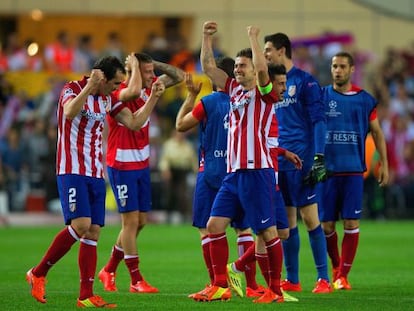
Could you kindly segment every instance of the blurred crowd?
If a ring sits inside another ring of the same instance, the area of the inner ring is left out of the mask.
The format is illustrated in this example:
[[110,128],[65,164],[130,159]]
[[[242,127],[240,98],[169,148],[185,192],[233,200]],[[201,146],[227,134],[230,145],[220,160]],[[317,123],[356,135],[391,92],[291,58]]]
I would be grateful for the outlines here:
[[[96,60],[104,55],[114,55],[124,60],[126,52],[117,33],[108,33],[106,46],[98,51],[94,50],[91,35],[80,35],[72,46],[67,33],[63,31],[58,34],[55,42],[51,42],[41,52],[32,39],[20,44],[16,33],[10,33],[0,52],[0,214],[5,211],[21,211],[30,209],[30,197],[40,197],[49,211],[60,210],[55,177],[56,123],[56,105],[60,91],[65,81],[51,74],[49,90],[30,99],[24,92],[16,92],[13,86],[6,78],[5,73],[12,71],[28,71],[62,73],[68,72],[87,74]],[[368,217],[379,218],[404,217],[409,213],[414,216],[414,209],[408,202],[413,202],[414,190],[414,45],[403,49],[390,47],[381,55],[353,50],[357,71],[354,83],[368,90],[379,100],[378,115],[387,140],[391,179],[391,185],[385,189],[379,189],[375,183],[376,153],[367,152],[369,166],[366,178],[366,212]],[[162,98],[151,118],[151,162],[154,193],[153,200],[154,209],[179,211],[187,220],[191,213],[191,195],[197,163],[197,133],[177,134],[174,129],[176,115],[185,95],[180,87],[176,87],[173,95]],[[151,33],[142,51],[152,56],[155,60],[169,63],[186,71],[201,74],[199,51],[190,49],[185,38],[175,35],[164,37]],[[349,47],[339,44],[299,45],[295,47],[293,58],[295,65],[314,74],[322,86],[330,83],[330,60],[333,53]],[[188,150],[190,162],[178,163],[163,150],[168,148],[178,148]],[[183,183],[178,190],[171,188],[178,183],[168,183],[166,176],[173,171],[178,172]],[[215,42],[215,56],[226,55],[220,48],[220,42]],[[187,202],[182,205],[175,202]]]

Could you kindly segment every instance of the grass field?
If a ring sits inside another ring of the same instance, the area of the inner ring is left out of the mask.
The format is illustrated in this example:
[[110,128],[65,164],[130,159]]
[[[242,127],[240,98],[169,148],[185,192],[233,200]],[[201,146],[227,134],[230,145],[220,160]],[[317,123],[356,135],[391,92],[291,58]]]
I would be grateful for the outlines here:
[[[115,293],[105,293],[99,281],[95,281],[95,292],[103,296],[107,301],[116,302],[119,310],[260,310],[278,309],[283,310],[330,310],[414,310],[414,222],[406,221],[369,222],[362,221],[359,251],[349,278],[353,287],[352,291],[337,291],[328,295],[316,295],[311,293],[316,277],[307,236],[301,223],[301,260],[300,275],[303,291],[295,295],[301,300],[296,303],[287,303],[275,305],[256,305],[246,298],[233,297],[229,302],[198,303],[187,298],[188,294],[203,288],[207,281],[207,275],[202,261],[197,230],[189,226],[147,225],[139,239],[139,249],[141,257],[141,271],[149,282],[161,289],[159,294],[132,294],[128,292],[129,278],[126,268],[123,262],[118,271],[117,282],[119,291]],[[30,296],[28,286],[24,278],[26,271],[38,262],[55,234],[61,227],[37,227],[29,228],[0,228],[0,298],[2,302],[2,310],[74,310],[79,288],[79,280],[77,264],[77,244],[48,274],[47,294],[48,302],[44,305],[37,302]],[[103,229],[98,248],[98,270],[106,261],[119,229],[119,226],[108,226]],[[230,259],[235,260],[235,240],[233,232],[228,232],[231,250]],[[257,279],[263,284],[260,272]]]

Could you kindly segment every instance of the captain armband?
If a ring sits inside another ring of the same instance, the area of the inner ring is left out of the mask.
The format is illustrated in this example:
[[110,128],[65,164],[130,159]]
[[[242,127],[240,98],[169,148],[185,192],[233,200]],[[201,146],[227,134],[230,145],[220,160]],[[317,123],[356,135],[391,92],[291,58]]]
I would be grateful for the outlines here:
[[273,88],[273,84],[269,81],[269,83],[265,86],[259,86],[261,85],[258,86],[259,92],[262,94],[260,95],[265,95],[270,93],[271,92]]

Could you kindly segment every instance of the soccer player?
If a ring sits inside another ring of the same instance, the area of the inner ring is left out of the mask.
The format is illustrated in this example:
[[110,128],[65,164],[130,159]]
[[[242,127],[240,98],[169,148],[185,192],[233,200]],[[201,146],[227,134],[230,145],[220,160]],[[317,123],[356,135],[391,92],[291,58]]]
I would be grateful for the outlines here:
[[277,95],[269,78],[267,64],[258,42],[259,28],[252,26],[246,27],[251,47],[238,52],[235,61],[234,75],[236,79],[231,79],[225,72],[217,67],[214,59],[212,45],[212,37],[217,30],[217,22],[208,21],[203,24],[203,36],[201,54],[201,61],[203,70],[216,86],[226,91],[230,96],[229,127],[227,145],[227,173],[214,201],[207,227],[212,265],[214,273],[214,282],[207,290],[193,296],[193,300],[200,301],[227,300],[231,298],[231,292],[228,286],[227,278],[228,244],[225,230],[231,220],[240,215],[245,215],[253,231],[265,241],[270,266],[271,266],[269,287],[262,296],[253,301],[258,303],[284,302],[280,286],[280,279],[282,264],[282,246],[276,230],[275,207],[274,203],[276,199],[275,193],[276,181],[272,160],[267,141],[269,134],[272,130],[274,115],[273,103],[278,101]]
[[[179,131],[187,131],[199,124],[199,169],[193,201],[193,226],[199,230],[204,261],[210,277],[210,282],[206,288],[210,287],[214,280],[214,275],[210,255],[210,242],[206,228],[213,202],[219,188],[226,173],[226,157],[227,143],[228,117],[230,106],[230,98],[228,94],[213,86],[214,92],[204,97],[194,106],[195,101],[201,89],[201,83],[197,84],[193,82],[191,74],[186,74],[185,80],[188,93],[186,98],[177,115],[175,128]],[[246,252],[248,248],[255,243],[248,223],[242,218],[231,222],[237,233],[237,247],[239,256]],[[264,288],[256,283],[256,265],[254,261],[248,264],[245,270],[246,284],[247,282],[246,297],[260,297],[264,292]],[[234,60],[229,57],[222,57],[216,60],[217,67],[225,71],[229,77],[234,77]],[[245,295],[239,286],[235,290],[241,296]],[[191,299],[194,294],[188,295]]]
[[[235,278],[235,274],[245,271],[246,267],[253,263],[258,262],[262,275],[269,287],[269,271],[270,269],[264,241],[258,237],[256,245],[252,245],[246,252],[233,263],[228,264],[229,282],[234,287],[237,285],[232,282],[237,282],[239,279]],[[295,154],[278,146],[278,141],[277,124],[273,128],[277,131],[269,135],[268,145],[271,147],[270,152],[272,153],[273,165],[277,177],[278,175],[278,155],[283,156],[293,163],[297,169],[302,169],[302,160]],[[284,65],[268,65],[269,75],[275,90],[279,97],[279,101],[283,100],[286,89],[286,69]],[[289,225],[284,204],[280,204],[276,206],[276,225],[279,236],[281,240],[287,239],[289,234]],[[287,302],[296,302],[299,300],[285,292],[283,292],[284,300]],[[277,196],[281,198],[278,200],[284,202],[277,184],[276,189],[277,193]],[[277,118],[274,118],[273,122],[277,122]]]
[[[142,125],[139,131],[133,131],[122,125],[111,115],[106,116],[109,124],[107,155],[107,167],[109,180],[117,203],[118,210],[121,215],[122,226],[108,262],[99,272],[98,276],[106,291],[116,291],[116,270],[121,260],[124,260],[129,272],[131,281],[129,291],[133,293],[157,293],[158,289],[150,285],[143,277],[139,268],[139,258],[136,241],[139,234],[147,222],[147,213],[151,208],[151,189],[149,159],[150,155],[149,134],[150,121],[149,116],[154,107],[154,102],[147,102],[151,92],[151,87],[154,81],[160,81],[167,88],[181,82],[184,77],[184,71],[173,66],[153,60],[149,55],[142,53],[136,53],[132,56],[137,60],[137,69],[132,71],[127,65],[127,78],[116,92],[118,96],[132,112],[147,110],[145,117],[141,120]],[[164,73],[157,78],[153,70]],[[135,92],[129,92],[131,88]]]
[[[338,289],[348,290],[352,288],[347,279],[357,251],[359,236],[360,219],[362,214],[363,188],[363,173],[366,169],[365,158],[365,142],[368,132],[370,131],[380,158],[381,165],[379,171],[378,182],[381,187],[387,185],[389,176],[385,139],[378,120],[376,112],[377,101],[368,93],[352,83],[350,78],[355,70],[354,61],[352,55],[346,52],[340,52],[332,57],[331,70],[333,84],[323,88],[322,99],[325,105],[325,111],[327,119],[327,131],[325,151],[326,167],[333,174],[323,185],[322,208],[321,219],[327,242],[328,253],[333,267],[333,288]],[[343,234],[341,255],[339,254],[338,243],[338,237],[335,226],[340,216],[343,221],[344,234]]]
[[[102,134],[106,113],[112,114],[120,122],[130,129],[138,130],[141,126],[139,122],[141,115],[140,111],[133,113],[111,92],[117,89],[124,78],[125,72],[123,64],[116,57],[104,57],[96,62],[89,77],[85,77],[79,81],[71,81],[62,88],[57,110],[58,126],[57,161],[56,166],[58,188],[66,227],[56,235],[49,248],[39,264],[26,273],[26,278],[31,287],[31,294],[39,302],[46,303],[45,291],[46,277],[48,272],[70,249],[75,242],[80,241],[78,260],[80,273],[80,293],[77,302],[77,307],[97,307],[114,308],[115,304],[107,303],[99,296],[93,294],[93,286],[97,260],[97,244],[100,233],[100,228],[104,226],[105,210],[105,181],[103,177],[102,150]],[[153,85],[149,101],[157,101],[164,91],[165,88],[161,81]]]
[[312,293],[328,293],[332,292],[329,280],[327,262],[326,243],[318,215],[318,188],[314,183],[325,180],[327,175],[324,165],[324,151],[326,123],[321,95],[321,89],[317,81],[308,73],[299,69],[293,65],[291,43],[287,35],[280,33],[265,36],[265,47],[264,54],[269,64],[284,64],[287,70],[287,90],[284,100],[276,104],[276,114],[279,125],[279,145],[284,148],[297,154],[303,161],[303,170],[298,170],[283,157],[279,157],[279,185],[286,205],[290,231],[288,240],[283,241],[283,248],[287,278],[281,283],[284,291],[301,291],[302,287],[299,281],[299,248],[300,242],[297,224],[297,208],[308,232],[310,243],[317,272],[316,284]]

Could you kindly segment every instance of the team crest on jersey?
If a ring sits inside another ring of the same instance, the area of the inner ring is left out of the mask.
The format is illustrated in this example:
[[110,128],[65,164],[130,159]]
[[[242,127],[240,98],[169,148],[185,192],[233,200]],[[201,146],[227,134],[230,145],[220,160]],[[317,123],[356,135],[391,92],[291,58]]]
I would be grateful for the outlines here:
[[229,126],[229,116],[230,115],[226,114],[223,119],[223,126],[225,130],[228,130]]
[[127,202],[126,203],[126,199],[120,199],[120,205],[123,207],[125,207]]
[[147,89],[142,89],[141,92],[141,97],[140,95],[141,99],[142,99],[146,102],[147,101],[149,96],[147,95],[146,90]]
[[289,85],[288,94],[291,98],[292,97],[296,94],[296,85],[291,85],[290,87]]
[[75,212],[76,208],[76,203],[71,203],[69,206],[70,213],[71,211],[72,213]]
[[108,112],[110,109],[110,100],[109,100],[105,97],[106,98],[101,97],[98,99],[99,105],[103,105],[104,109]]

